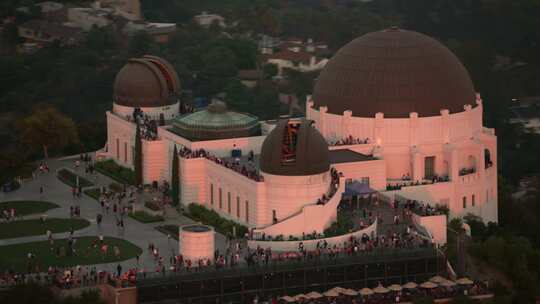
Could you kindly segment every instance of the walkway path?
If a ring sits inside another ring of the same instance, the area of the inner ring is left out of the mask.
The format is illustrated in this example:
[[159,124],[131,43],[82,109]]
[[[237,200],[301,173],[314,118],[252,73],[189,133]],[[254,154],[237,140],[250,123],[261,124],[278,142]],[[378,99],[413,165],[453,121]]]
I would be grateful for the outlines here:
[[[153,228],[158,225],[171,224],[181,225],[194,222],[186,217],[168,218],[163,222],[148,224],[141,223],[128,217],[124,218],[125,229],[117,229],[115,217],[111,211],[108,216],[103,213],[98,202],[92,198],[84,194],[79,198],[73,198],[70,187],[59,181],[55,174],[56,170],[65,167],[74,169],[74,162],[76,158],[71,159],[57,159],[49,161],[50,173],[38,175],[36,179],[25,182],[19,190],[9,193],[0,193],[0,201],[25,200],[42,200],[57,203],[61,207],[50,210],[46,213],[48,217],[70,218],[70,206],[80,206],[81,217],[90,221],[91,225],[81,230],[75,231],[75,237],[82,236],[95,236],[100,235],[121,238],[131,242],[140,247],[143,251],[140,260],[139,267],[152,272],[155,268],[155,263],[153,258],[147,250],[149,242],[154,243],[166,260],[174,253],[178,254],[178,242]],[[76,172],[93,182],[98,187],[108,186],[113,181],[109,178],[98,173],[91,175],[85,175],[83,163]],[[46,235],[0,240],[0,246],[14,244],[46,240]],[[114,272],[118,263],[100,264],[97,269]],[[120,263],[124,270],[138,266],[134,258]],[[225,249],[225,238],[216,233],[216,248]],[[103,220],[99,228],[96,222],[96,216],[99,212],[103,214]],[[54,234],[55,239],[67,237],[70,233]],[[43,185],[44,193],[40,196],[39,189]]]

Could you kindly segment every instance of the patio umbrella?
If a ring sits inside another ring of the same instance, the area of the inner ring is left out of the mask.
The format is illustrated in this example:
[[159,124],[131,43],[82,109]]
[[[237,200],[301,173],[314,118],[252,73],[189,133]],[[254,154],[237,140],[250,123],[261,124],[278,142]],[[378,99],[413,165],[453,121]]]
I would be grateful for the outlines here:
[[295,302],[296,302],[296,299],[292,297],[288,296],[284,296],[280,298],[285,301],[290,303]]
[[329,290],[323,293],[324,296],[329,297],[335,297],[339,296],[339,294],[336,290],[332,289]]
[[397,284],[394,284],[387,287],[387,288],[392,291],[401,291],[402,289],[402,287],[401,286]]
[[432,282],[428,281],[425,282],[421,284],[420,283],[420,287],[427,289],[432,289],[437,287],[438,285]]
[[461,278],[457,280],[456,281],[457,284],[464,285],[472,285],[474,282],[468,278],[466,277],[462,277],[464,278]]
[[376,293],[382,294],[384,293],[388,293],[389,291],[390,290],[386,288],[381,285],[380,285],[375,288],[372,290]]
[[418,284],[417,284],[414,282],[409,282],[405,284],[402,287],[406,289],[413,289],[417,288]]
[[348,289],[344,288],[337,286],[339,287],[335,287],[331,289],[339,293],[342,293],[346,290]]
[[435,276],[429,279],[429,281],[434,282],[432,283],[436,283],[438,284],[446,280],[446,279],[442,277],[437,275],[438,276]]
[[305,295],[311,299],[318,299],[323,297],[323,295],[317,292],[313,291]]
[[452,281],[448,280],[446,280],[442,282],[439,285],[446,287],[451,287],[456,285],[456,283]]
[[344,290],[339,293],[341,293],[348,296],[354,296],[358,295],[358,292],[354,291],[356,290],[348,289],[344,289]]
[[374,294],[374,291],[369,288],[364,288],[360,290],[359,289],[359,293],[363,296],[366,296]]

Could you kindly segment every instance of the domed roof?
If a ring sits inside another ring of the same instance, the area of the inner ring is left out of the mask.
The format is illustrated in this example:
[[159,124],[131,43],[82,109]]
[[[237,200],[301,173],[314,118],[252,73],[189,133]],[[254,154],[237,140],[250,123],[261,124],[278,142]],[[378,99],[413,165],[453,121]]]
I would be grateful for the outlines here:
[[148,55],[141,58],[135,58],[129,59],[125,66],[119,71],[116,77],[114,85],[113,97],[115,104],[132,107],[158,107],[173,104],[177,102],[177,97],[180,92],[180,82],[178,76],[170,63],[158,57]]
[[260,135],[260,125],[257,117],[249,114],[234,112],[227,109],[226,104],[220,101],[214,101],[204,110],[186,114],[176,118],[173,123],[173,132],[191,140],[208,140],[232,138],[245,137]]
[[328,172],[330,164],[329,159],[328,144],[320,133],[312,126],[310,121],[304,119],[300,121],[293,121],[283,120],[279,121],[276,127],[272,130],[263,143],[261,150],[259,161],[260,170],[265,173],[276,175],[297,176],[313,175]]
[[313,95],[314,107],[327,106],[329,113],[341,115],[347,110],[351,110],[354,117],[374,117],[377,112],[383,112],[385,118],[398,118],[409,117],[409,112],[417,112],[419,116],[433,116],[440,115],[440,109],[448,109],[451,113],[463,111],[466,104],[475,105],[475,90],[469,74],[459,60],[450,50],[434,39],[420,33],[394,28],[370,33],[355,39],[340,49],[327,64],[316,82]]

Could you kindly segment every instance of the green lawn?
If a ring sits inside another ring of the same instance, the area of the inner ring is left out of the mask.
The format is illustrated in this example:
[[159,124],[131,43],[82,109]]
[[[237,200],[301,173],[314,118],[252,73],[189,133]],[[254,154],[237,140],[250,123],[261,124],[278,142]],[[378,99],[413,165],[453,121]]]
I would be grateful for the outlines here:
[[[97,248],[92,248],[92,242],[98,237],[82,237],[76,238],[75,247],[75,256],[56,257],[56,249],[61,247],[68,248],[67,239],[63,239],[55,240],[54,245],[52,249],[47,241],[42,241],[11,245],[4,246],[0,246],[0,274],[9,269],[16,271],[27,271],[27,253],[33,253],[36,257],[36,263],[41,270],[46,270],[50,266],[58,266],[62,267],[66,266],[98,264],[122,261],[132,258],[142,253],[141,249],[135,245],[127,241],[121,239],[109,237],[104,237],[104,243],[109,246],[107,254],[103,255],[97,245]],[[113,250],[114,245],[120,249],[120,255],[116,257]]]
[[16,216],[24,216],[32,214],[41,214],[51,209],[57,208],[60,206],[52,202],[40,201],[8,201],[0,203],[0,211],[5,209],[9,210],[14,207]]
[[137,212],[132,213],[134,212],[129,213],[129,217],[130,217],[140,222],[145,223],[150,223],[159,222],[164,220],[162,216],[155,216],[148,213],[144,211],[135,211]]
[[86,179],[78,175],[67,169],[60,169],[57,174],[58,179],[64,183],[74,188],[77,184],[77,175],[79,178],[79,185],[84,188],[85,187],[89,187],[94,185],[93,183]]
[[74,230],[79,230],[90,225],[88,221],[84,219],[71,219],[49,218],[43,223],[38,219],[26,220],[22,220],[4,223],[0,223],[0,239],[16,238],[30,236],[41,235],[45,235],[46,231],[49,230],[53,233],[69,232],[72,226]]

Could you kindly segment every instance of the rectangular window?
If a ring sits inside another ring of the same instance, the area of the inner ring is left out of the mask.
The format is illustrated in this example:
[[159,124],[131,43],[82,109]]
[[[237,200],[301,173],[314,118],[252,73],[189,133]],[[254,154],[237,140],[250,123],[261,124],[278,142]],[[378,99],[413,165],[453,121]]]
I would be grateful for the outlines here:
[[249,202],[247,199],[245,202],[245,219],[246,223],[249,223]]
[[222,188],[219,188],[219,209],[222,209]]
[[366,185],[369,186],[370,182],[369,177],[362,177],[361,179],[361,183]]
[[228,204],[227,208],[228,214],[231,214],[231,194],[232,193],[228,192]]
[[236,208],[237,218],[240,218],[240,199],[238,195],[236,198]]
[[278,219],[277,221],[277,217],[276,210],[272,210],[272,219],[273,223],[277,223]]
[[473,193],[471,200],[472,207],[475,207],[475,196]]
[[118,137],[116,140],[116,156],[117,160],[120,160],[120,141]]
[[128,149],[127,142],[124,142],[124,162],[127,163],[128,161]]
[[467,198],[465,195],[463,198],[463,209],[466,209],[467,207]]
[[214,203],[214,187],[212,183],[210,185],[210,203],[213,207]]

